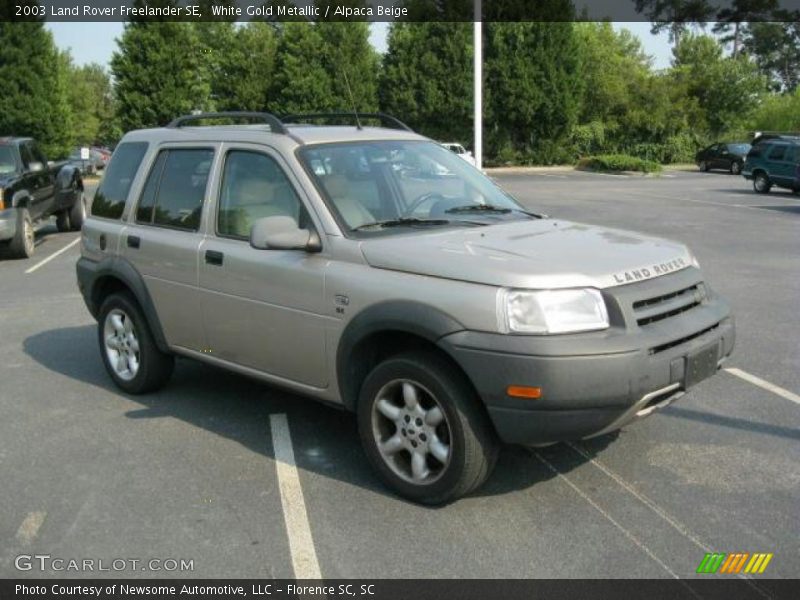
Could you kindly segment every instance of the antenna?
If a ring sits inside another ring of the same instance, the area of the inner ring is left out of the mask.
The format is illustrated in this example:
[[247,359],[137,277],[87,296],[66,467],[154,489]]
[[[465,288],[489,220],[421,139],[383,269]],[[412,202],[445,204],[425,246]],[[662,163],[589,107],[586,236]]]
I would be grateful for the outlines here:
[[357,125],[357,129],[362,130],[363,128],[361,123],[356,105],[350,84],[345,70],[342,70],[346,85],[350,98],[351,102],[353,106],[353,113],[354,113]]

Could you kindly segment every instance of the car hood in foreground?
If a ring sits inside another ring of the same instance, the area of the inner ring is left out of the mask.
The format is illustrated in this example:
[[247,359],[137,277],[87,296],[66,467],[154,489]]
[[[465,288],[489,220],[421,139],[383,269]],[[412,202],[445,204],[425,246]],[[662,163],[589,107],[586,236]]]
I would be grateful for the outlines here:
[[606,288],[660,276],[692,266],[692,257],[687,247],[679,243],[630,232],[554,219],[542,219],[535,221],[522,221],[482,227],[451,229],[413,235],[401,235],[362,241],[362,250],[366,260],[373,267],[497,286],[538,289],[577,287]]

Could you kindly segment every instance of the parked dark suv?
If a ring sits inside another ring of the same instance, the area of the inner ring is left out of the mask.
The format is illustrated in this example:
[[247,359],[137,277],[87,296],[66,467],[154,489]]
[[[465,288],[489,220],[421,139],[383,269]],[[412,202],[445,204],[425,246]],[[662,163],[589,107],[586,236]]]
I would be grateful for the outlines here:
[[747,156],[742,173],[744,177],[753,181],[754,190],[758,193],[768,193],[773,186],[789,189],[796,193],[800,192],[800,138],[782,137],[768,140],[757,144],[752,148]]
[[742,142],[736,143],[716,143],[700,151],[696,155],[696,162],[701,171],[707,171],[711,169],[722,169],[730,171],[733,175],[738,175],[741,171],[746,157],[751,148],[750,144]]

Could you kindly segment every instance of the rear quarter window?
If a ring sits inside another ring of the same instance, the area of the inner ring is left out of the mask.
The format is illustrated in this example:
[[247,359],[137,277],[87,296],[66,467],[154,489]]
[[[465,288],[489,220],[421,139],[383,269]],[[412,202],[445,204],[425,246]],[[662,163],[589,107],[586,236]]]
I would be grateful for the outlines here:
[[110,219],[121,219],[131,186],[148,147],[147,142],[129,142],[122,144],[116,149],[108,166],[102,182],[92,203],[91,212],[93,216]]

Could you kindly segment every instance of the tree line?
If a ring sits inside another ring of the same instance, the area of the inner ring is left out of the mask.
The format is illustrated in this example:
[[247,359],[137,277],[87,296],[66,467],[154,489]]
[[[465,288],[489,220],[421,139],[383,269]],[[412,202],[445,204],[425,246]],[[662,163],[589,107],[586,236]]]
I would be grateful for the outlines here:
[[[0,23],[0,79],[5,85],[0,100],[0,134],[31,135],[40,139],[51,157],[64,157],[75,144],[113,145],[126,130],[162,125],[190,111],[265,110],[279,114],[332,111],[388,111],[431,138],[469,144],[472,138],[472,24],[461,22],[398,22],[391,24],[383,57],[370,46],[370,25],[362,22],[254,22],[239,24],[222,20],[195,23],[139,21],[127,22],[108,69],[98,65],[76,66],[67,52],[58,50],[43,23]],[[657,71],[636,37],[605,22],[573,22],[574,9],[570,0],[551,0],[547,7],[567,16],[563,21],[486,23],[484,27],[485,87],[485,155],[489,164],[568,163],[592,154],[623,153],[661,162],[689,161],[698,147],[717,139],[746,139],[750,130],[800,130],[800,22],[717,22],[717,36],[675,25],[671,67]],[[231,4],[230,0],[198,0],[202,5]],[[735,0],[753,6],[763,0]]]

